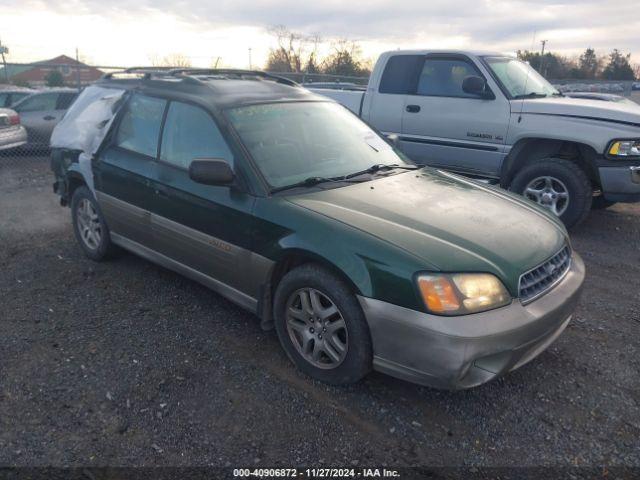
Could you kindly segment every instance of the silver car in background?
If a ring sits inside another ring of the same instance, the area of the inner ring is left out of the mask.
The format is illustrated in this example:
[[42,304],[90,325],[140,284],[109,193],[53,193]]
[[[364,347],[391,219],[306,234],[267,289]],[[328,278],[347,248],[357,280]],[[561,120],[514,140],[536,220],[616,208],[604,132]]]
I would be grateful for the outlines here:
[[20,123],[20,116],[13,110],[5,108],[0,108],[0,152],[22,146],[27,142],[27,133],[24,127]]
[[29,148],[48,148],[52,131],[62,118],[79,93],[77,89],[63,88],[57,88],[39,91],[28,96],[11,107],[20,115],[21,122],[27,130]]

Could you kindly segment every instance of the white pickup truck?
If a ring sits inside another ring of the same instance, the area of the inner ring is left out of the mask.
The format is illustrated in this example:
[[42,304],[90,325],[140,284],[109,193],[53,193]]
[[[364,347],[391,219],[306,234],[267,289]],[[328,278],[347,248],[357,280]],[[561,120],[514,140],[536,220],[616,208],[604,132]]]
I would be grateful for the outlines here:
[[604,208],[616,202],[640,202],[640,105],[565,97],[527,64],[511,56],[489,52],[414,50],[385,52],[378,59],[365,91],[312,89],[343,104],[384,134],[396,134],[399,148],[414,161],[472,176],[489,179],[503,187],[519,193],[551,210],[570,227],[583,220],[592,208]]

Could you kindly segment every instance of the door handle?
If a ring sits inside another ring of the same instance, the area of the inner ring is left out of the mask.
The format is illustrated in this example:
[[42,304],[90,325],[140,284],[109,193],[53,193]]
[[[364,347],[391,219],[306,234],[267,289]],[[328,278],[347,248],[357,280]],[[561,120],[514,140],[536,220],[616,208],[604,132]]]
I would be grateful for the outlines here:
[[406,107],[406,111],[410,113],[416,113],[420,112],[421,107],[418,105],[407,105]]
[[55,116],[47,115],[48,116],[44,116],[43,119],[46,120],[50,121],[51,120],[55,120],[56,118]]

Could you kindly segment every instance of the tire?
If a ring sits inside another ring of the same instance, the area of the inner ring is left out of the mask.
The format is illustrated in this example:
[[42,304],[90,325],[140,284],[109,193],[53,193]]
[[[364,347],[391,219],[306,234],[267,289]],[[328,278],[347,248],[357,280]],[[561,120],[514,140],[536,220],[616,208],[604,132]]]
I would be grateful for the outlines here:
[[[326,269],[316,264],[305,264],[287,273],[278,285],[274,298],[274,316],[276,331],[283,349],[294,364],[303,372],[313,378],[326,383],[337,385],[353,384],[361,379],[372,369],[372,346],[370,334],[364,315],[355,295],[351,291],[345,282]],[[336,308],[337,312],[322,320],[324,313],[332,311],[331,304]],[[322,350],[315,361],[312,357],[317,350]],[[344,350],[340,351],[339,345],[344,344]],[[312,314],[313,306],[319,307]],[[306,298],[306,308],[302,301]],[[288,312],[297,312],[295,316]],[[315,300],[310,297],[315,294]]]
[[111,243],[109,231],[102,213],[93,195],[86,186],[80,186],[74,191],[71,202],[71,212],[74,231],[77,240],[85,255],[92,260],[99,261],[109,258],[116,253],[117,247]]
[[608,208],[611,206],[615,205],[617,202],[610,201],[605,199],[604,196],[600,195],[601,196],[593,197],[592,202],[592,207],[591,205],[592,210],[600,210]]
[[[593,188],[583,168],[568,160],[551,158],[531,163],[525,166],[516,174],[512,181],[509,189],[526,197],[551,211],[558,216],[568,229],[575,226],[585,220],[591,209]],[[552,206],[549,202],[556,202]],[[563,189],[565,196],[561,195]]]

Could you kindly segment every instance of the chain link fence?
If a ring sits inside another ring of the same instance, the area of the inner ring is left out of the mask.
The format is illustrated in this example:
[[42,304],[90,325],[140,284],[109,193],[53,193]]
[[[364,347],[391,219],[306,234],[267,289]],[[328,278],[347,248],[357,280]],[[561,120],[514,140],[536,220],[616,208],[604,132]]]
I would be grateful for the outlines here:
[[[35,161],[46,162],[49,154],[49,141],[54,128],[82,89],[108,73],[123,70],[128,67],[91,65],[80,63],[66,57],[60,57],[66,59],[61,63],[6,63],[0,67],[0,169]],[[580,92],[601,93],[622,96],[640,103],[640,82],[551,80],[555,86],[569,95],[576,95]],[[353,90],[362,90],[366,88],[368,77],[311,73],[271,72],[291,79],[307,87]],[[161,70],[169,67],[137,67]]]

